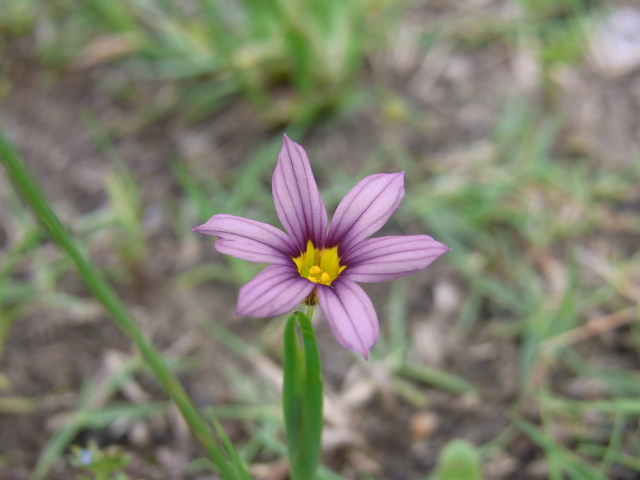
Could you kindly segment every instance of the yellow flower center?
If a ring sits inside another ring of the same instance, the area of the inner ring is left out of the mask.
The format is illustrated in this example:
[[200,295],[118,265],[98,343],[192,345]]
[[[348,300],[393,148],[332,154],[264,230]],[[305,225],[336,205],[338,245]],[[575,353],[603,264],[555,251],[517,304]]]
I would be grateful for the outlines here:
[[293,259],[301,276],[315,283],[319,283],[325,285],[330,285],[340,274],[346,267],[340,264],[340,258],[338,255],[338,247],[317,249],[310,239],[307,245],[307,250],[297,257]]

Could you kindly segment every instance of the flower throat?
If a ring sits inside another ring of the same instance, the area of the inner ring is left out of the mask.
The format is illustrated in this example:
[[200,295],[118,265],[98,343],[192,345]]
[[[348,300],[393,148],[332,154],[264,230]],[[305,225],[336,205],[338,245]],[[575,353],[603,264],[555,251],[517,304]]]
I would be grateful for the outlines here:
[[347,267],[340,264],[340,258],[338,254],[338,247],[317,249],[310,239],[307,244],[307,250],[297,257],[292,258],[296,265],[301,276],[315,283],[326,285],[330,285],[340,274]]

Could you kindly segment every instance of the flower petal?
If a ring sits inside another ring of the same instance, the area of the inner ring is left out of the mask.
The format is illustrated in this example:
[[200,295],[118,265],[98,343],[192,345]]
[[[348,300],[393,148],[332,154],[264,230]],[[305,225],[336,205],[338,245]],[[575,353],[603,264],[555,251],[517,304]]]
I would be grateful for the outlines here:
[[220,237],[215,246],[219,252],[249,261],[292,265],[291,256],[298,251],[293,242],[285,233],[273,226],[253,220],[226,214],[219,214],[213,216],[204,224],[193,229],[194,232]]
[[292,309],[303,301],[311,292],[316,285],[312,282],[303,278],[294,267],[283,265],[273,265],[268,267],[240,289],[237,308],[235,316],[250,316],[262,318],[280,315]]
[[368,360],[370,349],[377,340],[379,335],[379,328],[377,315],[370,299],[361,287],[354,282],[341,276],[330,286],[318,285],[319,302],[322,309],[338,342],[343,346],[360,353]]
[[352,246],[368,237],[380,229],[387,221],[400,204],[404,196],[404,172],[393,174],[376,174],[367,177],[357,184],[344,198],[338,206],[332,221],[325,246],[339,246],[343,256]]
[[283,147],[279,155],[277,165],[273,175],[272,187],[275,206],[279,217],[283,225],[291,237],[295,240],[300,253],[306,250],[308,240],[312,240],[316,247],[322,248],[326,234],[328,222],[326,208],[320,194],[305,150],[298,144],[292,141],[285,134]]
[[360,242],[343,257],[342,263],[348,266],[342,275],[356,282],[379,282],[391,280],[416,273],[426,267],[441,255],[452,249],[426,235],[412,235],[410,236],[392,236],[372,238]]

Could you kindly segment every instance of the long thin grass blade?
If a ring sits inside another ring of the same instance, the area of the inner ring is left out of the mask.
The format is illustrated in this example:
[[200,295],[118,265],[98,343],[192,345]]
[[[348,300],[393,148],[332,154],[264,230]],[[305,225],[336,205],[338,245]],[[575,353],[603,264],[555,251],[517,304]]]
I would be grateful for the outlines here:
[[16,188],[31,207],[45,230],[51,237],[67,254],[74,262],[81,276],[93,294],[102,304],[116,324],[136,345],[162,387],[179,408],[193,433],[203,445],[214,463],[226,480],[233,480],[237,477],[222,448],[216,441],[209,427],[176,377],[171,371],[163,357],[141,330],[131,314],[114,291],[91,262],[86,257],[51,207],[48,199],[21,159],[17,152],[0,131],[0,160],[9,174]]

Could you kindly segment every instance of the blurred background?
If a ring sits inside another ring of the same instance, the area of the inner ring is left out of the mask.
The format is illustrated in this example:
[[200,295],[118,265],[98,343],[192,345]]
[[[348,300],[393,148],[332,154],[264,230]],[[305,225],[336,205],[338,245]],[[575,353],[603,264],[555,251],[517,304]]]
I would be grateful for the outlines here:
[[[213,239],[190,231],[215,213],[237,214],[278,225],[269,182],[285,132],[306,147],[329,212],[364,175],[406,170],[406,199],[380,234],[428,234],[454,248],[423,272],[395,282],[365,286],[377,308],[383,331],[368,363],[337,345],[321,315],[317,324],[327,390],[322,480],[525,479],[640,479],[640,326],[638,322],[640,291],[640,5],[631,1],[555,0],[0,0],[0,127],[19,150],[84,249],[102,269],[198,403],[219,416],[258,480],[287,480],[280,406],[283,319],[233,318],[238,288],[264,267],[217,254]],[[132,479],[217,479],[204,455],[132,347],[93,299],[64,254],[44,235],[4,174],[0,174],[0,479],[73,479],[79,471],[72,446],[87,447]],[[438,458],[469,467],[465,474],[447,471]]]

